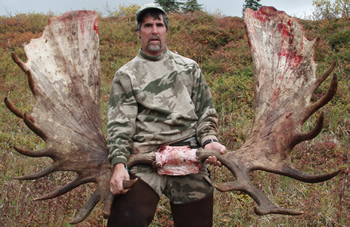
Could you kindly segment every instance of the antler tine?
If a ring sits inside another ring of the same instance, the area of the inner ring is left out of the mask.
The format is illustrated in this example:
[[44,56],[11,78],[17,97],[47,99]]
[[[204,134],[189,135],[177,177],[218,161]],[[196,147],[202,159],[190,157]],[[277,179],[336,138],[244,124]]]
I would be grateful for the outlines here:
[[18,117],[22,119],[23,119],[24,115],[23,112],[22,112],[15,106],[9,101],[7,97],[5,97],[4,102],[7,108],[14,114]]
[[[99,201],[104,199],[103,213],[103,217],[106,218],[110,217],[111,208],[114,197],[114,195],[110,192],[108,186],[107,189],[102,187],[98,187],[97,189],[79,212],[74,219],[69,222],[72,224],[76,224],[82,221],[90,214],[94,207]],[[136,178],[132,180],[124,180],[123,183],[123,188],[131,188],[135,185],[138,180],[138,178]]]
[[312,183],[317,183],[329,180],[336,176],[337,175],[342,171],[340,170],[339,170],[329,173],[318,175],[313,175],[307,174],[299,170],[293,168],[289,166],[290,167],[285,168],[281,174],[303,182]]
[[34,151],[28,150],[14,146],[14,149],[18,152],[26,156],[33,157],[52,157],[53,155],[50,149],[45,149],[37,151]]
[[137,155],[131,155],[129,159],[127,164],[129,168],[130,168],[135,165],[142,163],[143,164],[147,164],[153,166],[154,164],[155,157],[155,153],[149,153],[143,154],[141,153]]
[[40,137],[45,141],[47,140],[47,135],[39,128],[35,125],[33,121],[35,120],[28,115],[29,114],[24,114],[24,115],[23,119],[25,123],[28,127],[29,128],[36,134]]
[[[252,184],[250,180],[245,180],[248,178],[244,178],[242,179],[238,179],[235,181],[228,182],[215,185],[216,189],[217,189],[222,192],[233,191],[242,191],[248,194],[258,205],[259,206],[254,208],[254,212],[258,215],[275,214],[298,215],[304,214],[303,213],[303,212],[279,207],[273,204],[261,191],[257,189],[255,185]],[[250,176],[245,176],[248,177]]]
[[338,85],[337,75],[335,74],[334,74],[330,85],[328,89],[326,94],[320,99],[309,107],[306,112],[305,116],[302,121],[302,124],[314,113],[319,109],[328,103],[333,98],[336,93]]
[[272,203],[265,194],[264,194],[254,185],[249,181],[249,185],[243,189],[247,192],[246,193],[250,195],[258,205],[259,206],[254,208],[254,212],[259,215],[274,214],[297,215],[300,215],[304,213],[301,211],[297,211],[290,209],[286,208],[282,208]]
[[318,79],[317,80],[315,83],[315,86],[314,91],[324,82],[333,71],[336,66],[336,61],[334,61],[329,67],[323,75]]
[[37,94],[37,90],[35,89],[34,80],[30,69],[26,66],[24,62],[18,58],[18,56],[14,53],[11,54],[12,58],[17,65],[22,69],[22,71],[26,73],[28,79],[28,83],[31,90],[34,96]]
[[[329,88],[328,89],[326,94],[320,99],[312,105],[310,106],[306,112],[305,117],[302,119],[301,124],[305,124],[303,123],[314,113],[319,109],[325,105],[333,98],[336,93],[338,84],[338,82],[336,74],[334,74]],[[322,76],[322,77],[316,80],[313,87],[312,92],[313,94],[317,89],[326,79],[333,71],[336,66],[336,61],[334,61]]]
[[45,141],[46,141],[47,137],[45,133],[37,127],[35,126],[33,117],[32,117],[28,114],[22,112],[9,101],[7,97],[5,97],[4,101],[7,108],[18,117],[21,118],[30,129]]
[[56,166],[52,165],[51,165],[45,169],[44,170],[34,174],[22,176],[21,177],[17,177],[14,179],[21,180],[31,180],[38,179],[42,177],[46,176],[56,171]]
[[[103,216],[105,219],[109,218],[111,211],[112,204],[114,199],[114,195],[111,193],[109,193],[106,198],[104,203],[103,210]],[[135,182],[136,184],[136,181]]]
[[79,212],[70,222],[70,224],[76,224],[82,221],[87,218],[97,203],[101,200],[101,196],[99,192],[96,190],[91,196],[87,202],[84,205]]
[[22,60],[21,61],[15,53],[12,53],[11,55],[14,62],[21,68],[23,72],[27,73],[29,70],[29,69]]
[[315,126],[310,132],[304,133],[300,133],[295,135],[292,140],[290,144],[290,149],[291,149],[296,145],[302,142],[303,141],[310,140],[316,137],[321,131],[323,127],[324,115],[324,114],[322,111]]
[[301,215],[305,212],[299,211],[298,211],[286,208],[282,208],[277,206],[274,206],[271,202],[272,206],[264,206],[260,205],[260,206],[254,208],[254,212],[258,215],[276,214],[291,215]]
[[[94,208],[97,203],[101,200],[101,190],[98,188],[91,196],[89,199],[83,206],[79,212],[75,217],[75,218],[70,221],[70,224],[76,224],[84,220],[91,212]],[[56,190],[41,197],[36,198],[33,200],[42,200],[51,199],[59,196],[62,195],[75,188],[82,184],[86,183],[87,182],[83,182],[77,178],[73,181],[57,189]]]
[[78,176],[76,179],[68,183],[61,187],[60,187],[53,191],[40,197],[34,199],[37,200],[45,200],[54,198],[64,194],[73,189],[77,187],[82,184],[87,183],[86,181],[79,180]]

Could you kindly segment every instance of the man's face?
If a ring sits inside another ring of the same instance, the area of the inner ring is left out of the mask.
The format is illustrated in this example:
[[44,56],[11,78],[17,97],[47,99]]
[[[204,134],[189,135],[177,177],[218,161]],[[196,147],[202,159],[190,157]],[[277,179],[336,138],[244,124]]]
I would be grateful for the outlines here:
[[140,36],[142,50],[147,54],[151,56],[155,56],[160,55],[163,51],[165,47],[166,38],[167,32],[163,17],[164,16],[160,15],[160,19],[154,19],[151,15],[147,14],[149,15],[145,15],[143,22],[142,22],[140,30],[137,31],[139,38]]

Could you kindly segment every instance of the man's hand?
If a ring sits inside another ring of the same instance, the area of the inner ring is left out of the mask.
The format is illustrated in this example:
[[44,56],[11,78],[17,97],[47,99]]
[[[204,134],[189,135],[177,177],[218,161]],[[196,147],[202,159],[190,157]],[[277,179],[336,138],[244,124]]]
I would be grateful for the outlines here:
[[129,190],[123,188],[123,180],[129,180],[130,178],[130,177],[123,163],[119,163],[115,165],[113,169],[113,173],[110,182],[110,190],[113,195],[125,194]]
[[[204,149],[209,150],[214,150],[218,151],[222,154],[226,153],[226,147],[218,142],[214,142],[207,144],[204,148]],[[212,165],[221,167],[222,165],[220,161],[217,161],[217,158],[214,156],[209,156],[205,163],[210,164]]]

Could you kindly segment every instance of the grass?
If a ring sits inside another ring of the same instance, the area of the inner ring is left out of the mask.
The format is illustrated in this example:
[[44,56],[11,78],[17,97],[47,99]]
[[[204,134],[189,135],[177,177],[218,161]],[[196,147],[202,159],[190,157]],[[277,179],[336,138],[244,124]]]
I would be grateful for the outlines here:
[[[329,181],[315,184],[304,183],[285,177],[260,171],[252,173],[253,182],[275,203],[281,206],[304,211],[304,215],[298,216],[268,215],[264,216],[256,216],[253,210],[256,205],[252,199],[244,193],[232,192],[222,193],[215,190],[214,226],[350,226],[350,187],[349,178],[350,122],[349,65],[347,57],[346,47],[339,47],[334,51],[327,41],[327,33],[333,33],[332,44],[336,43],[334,39],[337,33],[350,28],[349,18],[335,21],[315,21],[306,33],[313,37],[321,35],[320,45],[316,57],[320,76],[332,60],[337,60],[338,64],[336,70],[339,80],[338,92],[334,99],[322,109],[325,113],[326,119],[323,132],[313,140],[302,143],[295,147],[292,153],[292,160],[295,167],[309,173],[317,174],[342,169],[341,174]],[[244,142],[251,128],[253,115],[252,68],[249,50],[244,34],[242,21],[238,18],[221,18],[201,13],[192,15],[170,14],[171,25],[177,29],[169,37],[169,47],[187,56],[198,60],[210,86],[219,112],[220,133],[221,141],[231,150],[239,148]],[[75,176],[71,173],[57,173],[34,181],[17,181],[15,177],[40,171],[51,163],[50,159],[37,159],[25,157],[15,152],[13,146],[17,146],[32,150],[39,150],[46,146],[44,142],[30,131],[21,120],[12,115],[1,101],[0,108],[0,160],[0,226],[69,226],[69,221],[77,212],[95,188],[92,184],[81,186],[69,193],[54,199],[43,201],[33,201],[38,197],[65,183]],[[38,37],[46,24],[47,16],[34,14],[0,18],[0,99],[7,97],[24,112],[30,112],[34,101],[27,84],[24,73],[12,62],[10,55],[14,51],[24,60],[23,44],[34,37]],[[101,91],[101,117],[104,133],[106,129],[106,110],[109,90],[114,72],[136,54],[139,44],[135,43],[136,37],[133,31],[134,21],[123,18],[100,18],[101,63],[103,80]],[[168,198],[162,197],[156,214],[151,226],[173,226]],[[88,218],[78,226],[105,226],[107,221],[102,218],[102,206],[100,203]],[[211,167],[212,181],[217,183],[234,180],[232,174],[225,168]],[[304,127],[305,132],[315,125],[312,118]],[[317,91],[320,96],[326,91],[328,82]],[[212,35],[226,37],[217,41]],[[334,30],[325,32],[326,27],[334,27]],[[218,32],[216,28],[218,24],[222,25]],[[305,24],[312,23],[308,21],[300,21]],[[178,41],[190,38],[188,42]],[[334,22],[338,26],[329,26]],[[342,53],[338,48],[345,48]],[[200,38],[209,34],[206,39]]]

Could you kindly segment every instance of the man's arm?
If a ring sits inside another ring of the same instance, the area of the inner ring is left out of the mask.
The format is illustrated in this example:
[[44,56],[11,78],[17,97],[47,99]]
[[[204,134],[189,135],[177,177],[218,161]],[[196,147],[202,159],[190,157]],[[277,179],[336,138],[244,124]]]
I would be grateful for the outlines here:
[[200,144],[204,147],[204,142],[208,140],[218,140],[217,135],[217,128],[218,118],[217,113],[215,109],[213,99],[210,90],[198,65],[195,66],[193,72],[194,80],[195,82],[193,86],[192,96],[192,100],[195,106],[196,114],[198,117],[198,121],[196,130],[197,138]]
[[[199,121],[197,127],[197,137],[202,145],[206,150],[216,150],[223,154],[226,152],[226,147],[217,141],[217,124],[218,120],[217,113],[215,109],[213,99],[209,88],[203,76],[199,67],[195,73],[196,81],[194,89],[195,94],[192,98],[195,104],[196,108],[196,112],[199,118]],[[210,156],[206,161],[206,163],[218,166],[222,166],[215,156]],[[207,144],[206,141],[211,141]]]
[[108,158],[113,166],[118,163],[124,163],[125,167],[130,154],[133,147],[133,137],[135,133],[137,109],[138,109],[136,101],[132,91],[132,86],[129,77],[125,74],[121,72],[117,72],[112,84],[108,106],[108,122],[107,131],[108,135],[107,140],[107,145],[109,149],[109,154]]
[[124,194],[128,191],[123,188],[123,180],[129,180],[130,178],[126,168],[126,164],[130,154],[133,144],[132,138],[135,132],[135,122],[137,111],[137,105],[135,99],[132,95],[132,87],[129,78],[124,73],[117,73],[113,81],[108,107],[108,134],[107,143],[109,150],[109,159],[113,167],[113,171],[110,182],[110,189],[113,195]]

